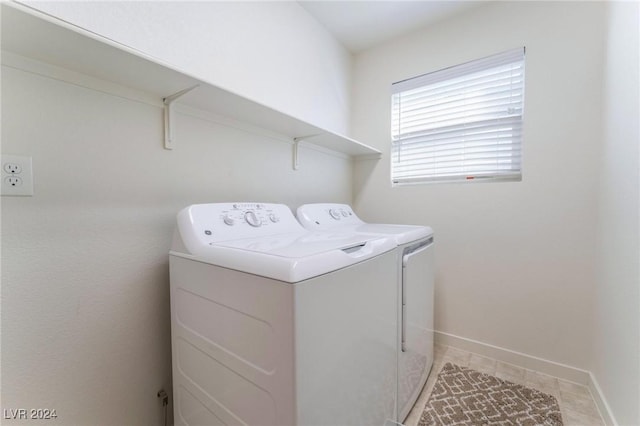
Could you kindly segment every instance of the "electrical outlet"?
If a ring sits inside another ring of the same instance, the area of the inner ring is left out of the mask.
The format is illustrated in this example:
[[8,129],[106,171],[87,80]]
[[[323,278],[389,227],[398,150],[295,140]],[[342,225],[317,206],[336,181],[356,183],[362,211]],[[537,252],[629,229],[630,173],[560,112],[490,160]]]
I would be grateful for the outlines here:
[[2,174],[1,187],[1,196],[33,196],[33,190],[32,158],[27,156],[7,155],[1,155],[2,168],[0,169]]
[[23,183],[22,179],[20,177],[16,176],[7,176],[5,179],[5,184],[9,185],[15,188],[16,187],[20,187]]
[[20,164],[17,163],[7,162],[4,165],[4,169],[6,173],[13,174],[18,174],[22,172],[22,168]]

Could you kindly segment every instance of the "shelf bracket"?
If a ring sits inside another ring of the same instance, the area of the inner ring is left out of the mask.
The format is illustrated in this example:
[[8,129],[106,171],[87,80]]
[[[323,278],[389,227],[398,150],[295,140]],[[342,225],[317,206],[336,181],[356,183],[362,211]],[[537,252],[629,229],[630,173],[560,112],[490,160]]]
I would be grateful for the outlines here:
[[164,148],[168,150],[173,149],[173,137],[172,114],[172,105],[175,100],[189,92],[199,86],[199,83],[193,86],[180,91],[164,98],[163,97],[164,111]]
[[298,137],[293,138],[294,143],[293,146],[293,170],[298,170],[299,168],[299,162],[298,153],[299,143],[307,139],[314,138],[312,137],[320,136],[320,134],[313,134],[311,135],[310,135]]

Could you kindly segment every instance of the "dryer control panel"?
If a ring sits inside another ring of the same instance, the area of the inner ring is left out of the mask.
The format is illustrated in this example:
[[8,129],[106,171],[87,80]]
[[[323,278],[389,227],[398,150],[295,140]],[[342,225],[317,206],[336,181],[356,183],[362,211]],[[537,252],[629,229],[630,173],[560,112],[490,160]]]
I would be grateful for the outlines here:
[[288,206],[280,204],[244,202],[242,203],[216,203],[191,205],[178,213],[178,232],[186,248],[192,252],[196,247],[229,240],[233,240],[305,231],[297,221]]
[[297,217],[299,221],[306,229],[325,230],[347,225],[359,225],[364,223],[353,211],[351,207],[345,204],[325,203],[319,203],[317,204],[308,204],[301,206],[297,209]]

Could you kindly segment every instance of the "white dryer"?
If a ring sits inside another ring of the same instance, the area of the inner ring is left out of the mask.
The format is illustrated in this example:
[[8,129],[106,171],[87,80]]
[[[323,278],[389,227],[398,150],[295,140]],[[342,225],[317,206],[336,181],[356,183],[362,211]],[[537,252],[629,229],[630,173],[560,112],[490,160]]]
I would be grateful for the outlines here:
[[434,240],[431,227],[421,226],[380,224],[365,223],[355,214],[350,206],[343,204],[307,204],[297,208],[297,219],[308,230],[338,232],[348,235],[358,234],[392,237],[396,243],[397,251],[396,270],[400,303],[398,307],[398,334],[397,421],[402,423],[410,412],[427,380],[433,362],[434,326],[433,302],[434,298],[434,264],[433,254]]
[[372,236],[311,232],[302,228],[286,205],[254,203],[193,204],[179,213],[170,258],[170,270],[174,413],[176,425],[381,425],[396,418],[395,401],[397,294],[395,286],[395,244],[391,239]]

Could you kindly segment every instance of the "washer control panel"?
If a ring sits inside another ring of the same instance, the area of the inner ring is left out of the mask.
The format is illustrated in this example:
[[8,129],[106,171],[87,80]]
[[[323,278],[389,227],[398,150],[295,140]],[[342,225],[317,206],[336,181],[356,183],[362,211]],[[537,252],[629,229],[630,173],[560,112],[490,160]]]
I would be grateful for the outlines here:
[[182,210],[178,215],[178,231],[188,249],[189,244],[206,245],[229,240],[266,236],[277,234],[304,231],[303,227],[298,223],[290,209],[286,205],[265,203],[214,203],[193,205]]
[[223,223],[228,226],[234,226],[246,224],[252,227],[257,228],[262,227],[264,225],[274,224],[280,222],[280,216],[276,210],[272,205],[258,203],[252,204],[247,203],[241,204],[231,204],[231,207],[224,210],[220,213]]
[[299,221],[305,228],[317,230],[329,229],[340,226],[349,225],[358,225],[363,223],[357,216],[349,205],[343,204],[307,204],[297,208],[297,217]]

